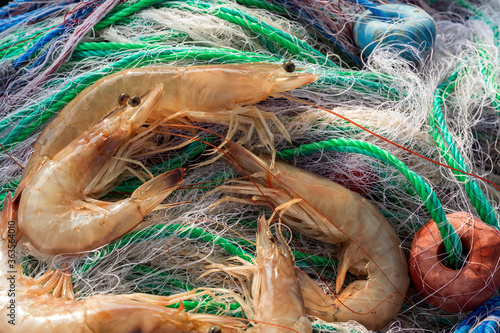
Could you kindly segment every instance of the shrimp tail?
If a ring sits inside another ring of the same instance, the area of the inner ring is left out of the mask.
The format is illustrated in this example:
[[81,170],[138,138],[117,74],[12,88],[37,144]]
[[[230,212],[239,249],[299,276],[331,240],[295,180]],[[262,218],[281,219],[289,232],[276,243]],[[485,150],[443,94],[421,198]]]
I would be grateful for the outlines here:
[[326,318],[333,319],[332,314],[336,312],[335,305],[332,301],[332,298],[326,297],[324,291],[317,285],[315,281],[310,278],[307,274],[297,267],[295,267],[296,274],[298,279],[304,302],[307,314],[321,318]]
[[0,236],[2,239],[6,239],[7,237],[8,221],[12,220],[13,214],[12,193],[9,191],[6,195],[4,202],[3,208],[0,217]]
[[346,242],[343,246],[339,261],[339,266],[337,269],[336,293],[339,293],[344,283],[346,275],[348,271],[353,274],[359,276],[366,274],[365,266],[367,261],[363,261],[364,257],[364,253],[362,252],[361,248],[354,243],[350,243]]
[[171,171],[166,172],[155,177],[142,185],[133,192],[130,198],[133,201],[138,202],[142,214],[145,215],[152,211],[157,206],[170,194],[171,194],[184,179],[185,172],[185,168],[178,168]]
[[0,239],[7,239],[9,232],[14,234],[14,246],[22,236],[18,226],[17,219],[18,201],[13,198],[10,190],[6,195],[4,202],[3,208],[0,214]]

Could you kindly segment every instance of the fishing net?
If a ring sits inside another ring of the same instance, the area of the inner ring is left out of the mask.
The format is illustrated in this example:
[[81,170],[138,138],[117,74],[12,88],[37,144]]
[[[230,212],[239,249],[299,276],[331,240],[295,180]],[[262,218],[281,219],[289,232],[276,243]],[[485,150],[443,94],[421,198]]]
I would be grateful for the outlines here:
[[[222,1],[176,1],[134,0],[123,3],[104,1],[38,3],[18,0],[0,9],[0,143],[6,150],[0,154],[1,200],[18,186],[23,169],[32,153],[35,140],[49,121],[83,89],[106,75],[128,68],[150,66],[179,66],[293,60],[296,67],[321,76],[316,82],[291,91],[292,98],[270,98],[256,105],[260,110],[275,113],[290,135],[290,143],[273,123],[269,123],[278,157],[298,167],[330,179],[362,195],[381,212],[398,235],[406,256],[417,231],[430,219],[445,223],[447,214],[464,211],[472,213],[486,223],[497,227],[499,191],[484,178],[500,186],[498,131],[500,127],[499,53],[500,39],[498,28],[500,3],[459,0],[430,3],[414,2],[429,12],[436,21],[437,35],[432,53],[412,63],[390,48],[380,46],[366,59],[352,39],[353,21],[365,10],[361,1],[272,1],[252,0]],[[147,293],[157,295],[171,295],[196,289],[214,291],[171,306],[184,307],[188,311],[240,317],[245,313],[235,296],[245,294],[241,282],[223,271],[206,274],[208,266],[249,264],[256,255],[255,236],[258,217],[272,215],[270,207],[228,201],[215,205],[229,194],[214,190],[218,185],[230,184],[239,176],[220,159],[196,166],[217,156],[211,153],[227,134],[228,126],[194,122],[195,132],[178,127],[153,137],[156,144],[181,145],[187,135],[197,139],[177,149],[139,158],[143,166],[129,165],[134,171],[102,199],[112,201],[128,196],[149,177],[179,167],[187,168],[185,181],[163,204],[130,233],[108,245],[78,256],[42,254],[23,237],[16,249],[17,260],[26,275],[39,277],[49,269],[71,267],[76,297],[80,300],[95,294]],[[454,332],[470,312],[451,314],[432,306],[411,285],[400,313],[384,328],[383,332]],[[329,294],[334,289],[340,248],[282,228],[298,266]],[[314,332],[368,332],[357,322],[329,323],[311,316]],[[458,238],[449,228],[445,238],[449,255],[456,255]],[[267,152],[257,134],[244,146]],[[433,163],[429,159],[482,177],[474,178]],[[479,314],[468,321],[470,327],[486,317]],[[378,242],[376,234],[358,242]],[[242,139],[245,133],[237,132],[232,140]],[[348,274],[346,285],[357,278]]]

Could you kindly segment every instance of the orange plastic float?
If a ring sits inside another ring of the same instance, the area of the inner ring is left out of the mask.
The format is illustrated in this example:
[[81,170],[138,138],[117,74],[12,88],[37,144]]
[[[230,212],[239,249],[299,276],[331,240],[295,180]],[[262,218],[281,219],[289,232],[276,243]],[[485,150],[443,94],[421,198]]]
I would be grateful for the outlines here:
[[462,243],[466,260],[460,269],[450,269],[443,264],[443,260],[446,256],[442,239],[435,222],[431,220],[424,225],[417,233],[411,246],[409,264],[411,279],[414,287],[425,300],[439,308],[452,313],[473,310],[488,300],[497,290],[500,286],[500,231],[484,223],[469,213],[459,212],[447,215],[448,219],[455,229]]

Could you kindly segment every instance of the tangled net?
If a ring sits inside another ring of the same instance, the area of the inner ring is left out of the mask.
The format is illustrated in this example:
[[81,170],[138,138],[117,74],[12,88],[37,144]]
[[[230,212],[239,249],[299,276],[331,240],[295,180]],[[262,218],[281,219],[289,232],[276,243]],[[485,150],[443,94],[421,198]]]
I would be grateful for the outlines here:
[[[181,1],[131,0],[121,4],[116,1],[55,1],[45,5],[17,0],[0,10],[0,143],[6,150],[0,157],[1,199],[16,188],[37,136],[58,111],[86,87],[105,75],[127,68],[155,65],[170,66],[267,61],[277,63],[292,59],[297,66],[320,76],[317,82],[291,92],[294,97],[305,100],[308,104],[290,99],[269,99],[257,104],[261,110],[275,113],[291,135],[291,144],[272,126],[278,156],[301,168],[331,179],[363,195],[381,211],[396,231],[407,254],[417,230],[430,219],[443,220],[446,213],[469,211],[495,227],[498,223],[499,191],[483,180],[456,173],[402,149],[316,106],[331,110],[397,144],[435,161],[478,175],[500,187],[500,145],[497,139],[500,127],[499,46],[500,3],[459,0],[442,1],[430,4],[418,2],[436,20],[437,36],[432,55],[415,63],[407,62],[389,48],[379,47],[365,60],[352,39],[353,20],[363,12],[363,6],[346,1],[185,0]],[[168,295],[198,288],[226,288],[242,294],[240,283],[224,273],[212,273],[199,278],[209,264],[230,262],[235,256],[248,261],[255,256],[256,219],[265,212],[269,216],[270,208],[227,202],[211,210],[211,206],[226,194],[208,192],[215,187],[238,176],[219,160],[202,167],[190,167],[207,159],[205,153],[222,140],[209,132],[226,135],[226,126],[203,123],[198,140],[181,149],[140,161],[155,175],[178,166],[189,167],[184,185],[167,199],[169,203],[181,202],[185,204],[153,212],[136,230],[111,244],[77,257],[43,255],[23,239],[17,249],[17,259],[26,274],[34,277],[42,275],[49,268],[71,264],[76,295],[80,299],[97,294],[120,294],[138,292]],[[469,313],[449,314],[432,306],[410,287],[403,309],[383,332],[454,332]],[[295,256],[297,266],[313,277],[325,291],[334,285],[339,249],[289,231],[285,235]],[[205,295],[183,303],[187,310],[240,317],[244,314],[239,304],[229,297],[214,297]],[[358,323],[327,323],[318,319],[314,323],[314,332],[367,332]],[[108,194],[109,201],[130,193],[143,182],[132,176]],[[448,240],[452,252],[455,245],[452,232]],[[467,323],[483,320],[484,316],[477,315]],[[172,145],[181,143],[183,139],[174,137]],[[259,146],[255,137],[250,145]]]

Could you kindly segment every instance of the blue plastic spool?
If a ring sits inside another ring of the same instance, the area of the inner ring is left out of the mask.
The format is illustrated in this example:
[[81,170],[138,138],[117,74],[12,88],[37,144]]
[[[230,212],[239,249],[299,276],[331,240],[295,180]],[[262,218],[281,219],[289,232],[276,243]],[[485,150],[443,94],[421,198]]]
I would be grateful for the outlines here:
[[370,55],[377,46],[383,47],[388,46],[405,59],[415,62],[426,58],[431,52],[436,36],[436,28],[434,20],[423,9],[414,6],[399,4],[384,4],[376,7],[376,12],[372,9],[366,11],[355,21],[354,28],[354,39],[356,44],[362,51],[362,55],[366,57]]

